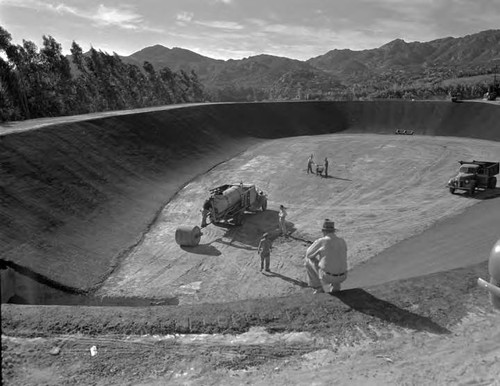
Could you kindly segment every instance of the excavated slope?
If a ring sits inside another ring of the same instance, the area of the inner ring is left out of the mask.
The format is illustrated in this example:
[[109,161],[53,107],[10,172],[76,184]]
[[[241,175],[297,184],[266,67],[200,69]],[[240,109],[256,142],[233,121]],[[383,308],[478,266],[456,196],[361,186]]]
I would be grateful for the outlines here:
[[120,264],[120,258],[139,242],[158,213],[180,188],[192,179],[264,139],[343,132],[352,133],[392,133],[397,129],[411,130],[417,135],[457,136],[500,141],[500,107],[492,104],[473,103],[380,101],[376,102],[300,102],[197,105],[179,108],[173,107],[94,118],[84,116],[58,119],[55,124],[30,130],[30,122],[0,126],[0,258],[8,264],[57,286],[84,291],[98,286]]

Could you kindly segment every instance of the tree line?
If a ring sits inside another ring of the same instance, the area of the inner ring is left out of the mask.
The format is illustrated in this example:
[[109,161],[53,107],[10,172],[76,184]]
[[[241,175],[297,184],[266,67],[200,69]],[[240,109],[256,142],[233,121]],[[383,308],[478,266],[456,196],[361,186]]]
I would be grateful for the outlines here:
[[116,52],[112,55],[92,48],[86,54],[74,40],[71,47],[72,61],[62,54],[62,46],[51,36],[43,36],[43,46],[39,49],[32,41],[23,40],[23,45],[13,45],[11,34],[0,25],[0,121],[11,121],[45,117],[50,117],[156,106],[177,103],[198,102],[206,99],[205,91],[194,71],[188,72],[181,70],[177,72],[165,67],[157,71],[151,63],[145,61],[142,69],[135,65],[123,62]]

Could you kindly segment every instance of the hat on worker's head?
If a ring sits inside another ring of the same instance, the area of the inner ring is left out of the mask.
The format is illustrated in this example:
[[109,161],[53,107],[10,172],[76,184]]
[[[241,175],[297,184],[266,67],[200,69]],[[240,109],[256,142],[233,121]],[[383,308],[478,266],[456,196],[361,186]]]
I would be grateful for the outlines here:
[[325,219],[323,224],[322,231],[331,232],[337,231],[336,230],[334,221],[332,221],[329,219]]
[[284,205],[280,205],[280,209],[287,209]]

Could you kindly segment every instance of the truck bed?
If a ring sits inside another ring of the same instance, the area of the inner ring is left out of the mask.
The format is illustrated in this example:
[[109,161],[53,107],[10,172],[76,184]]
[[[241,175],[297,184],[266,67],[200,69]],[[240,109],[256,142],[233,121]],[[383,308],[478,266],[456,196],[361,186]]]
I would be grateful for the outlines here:
[[459,161],[460,165],[467,164],[473,164],[483,166],[484,171],[485,171],[484,175],[493,176],[499,174],[500,164],[499,162],[482,161],[478,161],[474,160],[472,161]]

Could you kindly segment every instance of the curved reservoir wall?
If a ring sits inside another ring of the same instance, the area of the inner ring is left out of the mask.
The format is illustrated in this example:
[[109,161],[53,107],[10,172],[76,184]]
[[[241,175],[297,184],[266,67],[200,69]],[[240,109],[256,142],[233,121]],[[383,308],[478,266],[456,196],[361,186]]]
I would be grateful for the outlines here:
[[97,287],[119,263],[128,250],[139,242],[158,212],[186,182],[245,149],[256,141],[289,136],[325,134],[343,131],[353,132],[392,133],[397,129],[414,131],[414,135],[445,135],[500,140],[500,105],[483,103],[418,102],[382,101],[378,102],[297,102],[230,104],[210,104],[135,113],[79,121],[75,118],[39,129],[15,131],[15,124],[0,128],[0,186],[0,259],[9,265],[20,267],[53,286],[77,292],[85,292]]

